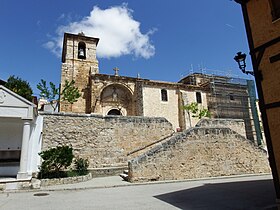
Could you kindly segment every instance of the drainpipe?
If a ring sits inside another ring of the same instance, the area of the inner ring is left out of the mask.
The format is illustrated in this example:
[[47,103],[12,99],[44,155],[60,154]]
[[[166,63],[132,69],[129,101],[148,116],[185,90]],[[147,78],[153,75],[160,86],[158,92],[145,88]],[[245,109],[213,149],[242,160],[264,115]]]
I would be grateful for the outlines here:
[[263,124],[266,140],[268,150],[269,158],[270,165],[273,177],[275,192],[276,190],[276,196],[279,201],[280,198],[280,186],[278,173],[274,154],[271,137],[268,122],[265,106],[263,92],[261,84],[262,77],[260,73],[254,49],[255,49],[253,39],[252,33],[250,25],[248,12],[247,9],[247,3],[251,0],[234,0],[241,5],[243,16],[246,32],[250,51],[253,68],[259,98],[260,112],[261,110]]

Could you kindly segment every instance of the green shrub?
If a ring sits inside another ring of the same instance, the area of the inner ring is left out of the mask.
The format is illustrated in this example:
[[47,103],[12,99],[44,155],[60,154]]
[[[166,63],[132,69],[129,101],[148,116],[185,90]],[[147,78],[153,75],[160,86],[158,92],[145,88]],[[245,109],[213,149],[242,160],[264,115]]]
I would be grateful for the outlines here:
[[74,164],[76,172],[77,170],[78,175],[86,175],[88,173],[88,169],[89,163],[88,159],[78,158],[76,158]]
[[67,173],[63,170],[66,170],[71,164],[74,158],[73,151],[72,147],[66,146],[58,146],[58,147],[47,150],[40,153],[39,154],[43,160],[38,176],[38,178],[59,178],[66,177]]
[[209,110],[202,107],[203,108],[199,108],[199,107],[198,103],[194,102],[191,102],[193,103],[184,106],[183,109],[187,110],[189,114],[191,113],[193,118],[194,117],[200,119],[204,117],[206,117],[210,118],[211,116],[211,114]]

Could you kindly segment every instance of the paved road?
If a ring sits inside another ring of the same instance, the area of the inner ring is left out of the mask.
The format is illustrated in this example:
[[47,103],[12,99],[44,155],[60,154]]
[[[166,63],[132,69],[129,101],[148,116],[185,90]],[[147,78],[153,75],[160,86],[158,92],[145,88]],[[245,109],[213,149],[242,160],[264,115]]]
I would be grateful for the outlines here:
[[[10,193],[4,193],[0,194],[0,209],[11,210],[73,210],[88,210],[95,209],[99,210],[126,209],[130,210],[135,209],[143,210],[148,209],[170,210],[175,209],[181,209],[192,210],[194,209],[205,210],[245,209],[243,210],[275,209],[275,195],[271,176],[255,176],[253,177],[245,177],[222,179],[201,180],[195,181],[157,184],[128,186],[109,188],[88,189],[80,190],[69,190],[30,192]],[[46,193],[49,195],[41,196],[34,196],[39,193]]]

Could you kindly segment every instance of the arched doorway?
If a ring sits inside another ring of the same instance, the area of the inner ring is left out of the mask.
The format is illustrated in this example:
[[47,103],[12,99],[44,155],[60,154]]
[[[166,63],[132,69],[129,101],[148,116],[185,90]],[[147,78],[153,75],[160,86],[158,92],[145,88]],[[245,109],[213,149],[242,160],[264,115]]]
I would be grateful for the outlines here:
[[112,109],[106,114],[109,115],[121,115],[123,114],[119,111],[121,110],[116,109]]

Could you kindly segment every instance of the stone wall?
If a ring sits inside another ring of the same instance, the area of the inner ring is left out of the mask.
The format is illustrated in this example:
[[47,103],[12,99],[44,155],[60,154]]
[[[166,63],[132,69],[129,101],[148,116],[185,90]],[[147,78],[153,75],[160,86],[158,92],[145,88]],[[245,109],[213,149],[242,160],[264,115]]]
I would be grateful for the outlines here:
[[42,187],[43,187],[55,185],[69,184],[73,184],[81,182],[84,182],[92,179],[92,175],[93,174],[89,173],[86,175],[70,177],[60,178],[47,179],[43,179],[39,180],[41,188]]
[[119,166],[127,165],[127,154],[136,149],[152,143],[169,135],[173,132],[172,125],[164,118],[136,117],[110,116],[105,116],[89,114],[51,113],[40,113],[44,118],[43,141],[43,150],[60,145],[72,145],[75,155],[84,158],[88,158],[90,162],[89,168],[95,168]]
[[242,136],[246,138],[246,133],[245,124],[244,120],[240,119],[218,119],[213,118],[211,119],[201,119],[196,125],[196,127],[209,127],[218,128],[222,127],[229,128],[236,132]]
[[[127,77],[101,74],[96,74],[91,76],[91,113],[101,114],[106,116],[111,109],[120,109],[123,116],[134,116],[138,115],[136,110],[136,106],[135,102],[137,101],[137,97],[135,87],[135,80]],[[114,91],[117,95],[117,98],[113,99],[113,95]]]
[[131,182],[144,181],[167,180],[173,180],[197,178],[222,176],[243,174],[264,173],[269,173],[270,170],[266,154],[265,152],[254,145],[248,140],[234,131],[228,128],[192,128],[174,136],[167,141],[157,146],[129,162],[129,179]]

